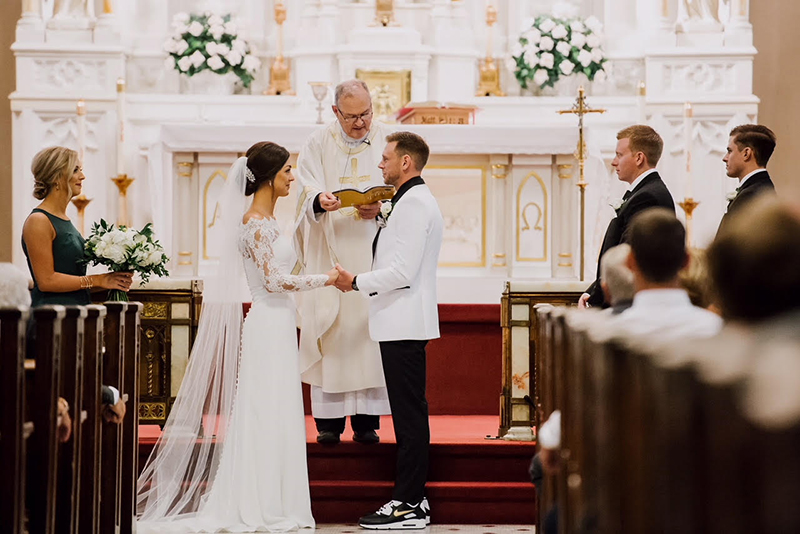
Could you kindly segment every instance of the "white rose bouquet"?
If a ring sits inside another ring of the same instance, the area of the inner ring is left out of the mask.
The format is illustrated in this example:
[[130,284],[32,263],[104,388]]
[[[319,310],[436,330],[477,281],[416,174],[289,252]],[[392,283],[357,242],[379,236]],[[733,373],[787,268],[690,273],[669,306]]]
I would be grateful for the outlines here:
[[[94,223],[90,234],[85,242],[83,263],[97,265],[104,265],[114,272],[137,272],[141,277],[143,282],[147,282],[151,275],[162,276],[168,276],[166,265],[169,260],[160,244],[153,236],[152,224],[149,223],[140,231],[122,226],[117,227],[101,219],[99,223]],[[119,290],[112,290],[109,294],[109,300],[116,300],[127,301],[127,293]]]
[[164,50],[170,54],[165,61],[168,68],[177,70],[188,77],[207,69],[215,73],[222,75],[232,71],[240,78],[245,88],[249,86],[261,64],[250,45],[238,36],[238,29],[230,14],[220,15],[208,12],[201,14],[178,13],[173,18],[174,33],[164,44]]
[[541,88],[554,86],[561,76],[568,76],[581,72],[585,74],[589,80],[601,80],[605,78],[604,64],[606,60],[601,47],[602,33],[602,24],[594,15],[584,21],[578,18],[560,18],[552,16],[539,16],[520,36],[518,42],[513,45],[511,52],[515,76],[523,88],[527,89],[531,84]]

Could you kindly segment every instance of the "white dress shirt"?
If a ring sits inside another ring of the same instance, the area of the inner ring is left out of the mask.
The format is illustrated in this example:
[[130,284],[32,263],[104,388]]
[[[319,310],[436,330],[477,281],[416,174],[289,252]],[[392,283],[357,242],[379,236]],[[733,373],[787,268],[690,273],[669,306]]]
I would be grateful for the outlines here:
[[658,171],[654,168],[646,171],[641,174],[629,185],[628,190],[632,192],[635,188],[637,186],[648,176]]
[[765,172],[768,170],[765,168],[759,168],[746,175],[745,177],[740,180],[738,188],[739,190],[743,186],[746,181],[756,174],[761,172]]
[[707,310],[692,305],[687,292],[682,289],[651,289],[639,291],[635,294],[632,306],[612,319],[614,325],[631,334],[645,336],[652,336],[666,340],[677,340],[685,338],[695,338],[710,337],[718,333],[724,323],[719,316]]

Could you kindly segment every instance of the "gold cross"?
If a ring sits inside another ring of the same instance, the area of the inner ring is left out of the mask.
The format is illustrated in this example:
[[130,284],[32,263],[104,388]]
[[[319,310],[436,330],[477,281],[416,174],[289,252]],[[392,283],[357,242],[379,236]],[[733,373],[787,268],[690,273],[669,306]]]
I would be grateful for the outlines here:
[[584,88],[581,85],[578,90],[578,95],[571,109],[558,111],[559,114],[574,114],[578,116],[579,139],[577,150],[575,156],[579,164],[579,181],[576,185],[580,188],[580,280],[584,281],[585,261],[585,189],[587,185],[585,178],[586,147],[584,136],[584,127],[583,120],[585,115],[589,113],[604,113],[606,109],[592,109],[586,105],[586,97]]
[[370,175],[366,175],[358,176],[358,159],[353,157],[351,161],[351,165],[352,171],[351,176],[344,176],[340,178],[340,184],[352,184],[356,188],[358,188],[358,184],[361,183],[370,181]]

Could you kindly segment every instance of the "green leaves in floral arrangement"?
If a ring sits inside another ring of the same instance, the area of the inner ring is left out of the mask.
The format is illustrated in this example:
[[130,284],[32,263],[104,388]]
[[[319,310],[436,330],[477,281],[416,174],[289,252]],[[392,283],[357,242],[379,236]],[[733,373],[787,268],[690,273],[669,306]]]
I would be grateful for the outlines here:
[[123,226],[117,227],[102,219],[92,225],[91,231],[85,242],[83,264],[104,265],[111,271],[118,272],[134,272],[139,274],[143,282],[148,282],[151,275],[162,277],[169,275],[166,266],[169,260],[160,243],[155,239],[152,224],[148,223],[141,231]]
[[560,18],[548,16],[539,16],[533,22],[530,27],[522,33],[511,51],[514,73],[522,88],[537,87],[552,87],[563,76],[570,76],[580,72],[586,75],[589,80],[605,80],[604,65],[606,61],[601,45],[602,39],[602,25],[599,20],[592,16],[585,20],[577,18]]
[[238,27],[229,14],[222,15],[206,12],[201,14],[178,13],[173,18],[174,33],[164,44],[164,49],[169,55],[166,61],[167,68],[177,69],[180,73],[190,77],[199,72],[206,70],[222,75],[232,71],[239,77],[245,88],[249,86],[261,64],[252,46],[238,36]]

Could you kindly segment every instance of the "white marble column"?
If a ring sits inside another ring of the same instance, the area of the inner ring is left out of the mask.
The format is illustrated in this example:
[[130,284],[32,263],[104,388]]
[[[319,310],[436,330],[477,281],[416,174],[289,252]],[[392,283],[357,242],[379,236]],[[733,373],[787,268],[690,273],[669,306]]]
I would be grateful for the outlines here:
[[510,211],[507,204],[508,174],[509,169],[508,156],[492,156],[491,161],[491,194],[493,215],[492,220],[493,233],[491,267],[500,272],[506,272],[508,268],[508,257],[507,229],[512,222],[508,215]]
[[41,0],[22,0],[22,5],[21,18],[18,20],[16,28],[16,42],[44,42],[44,25],[41,10]]
[[752,46],[753,42],[753,29],[749,19],[750,5],[750,0],[731,0],[730,9],[730,17],[725,27],[725,46]]
[[573,157],[569,155],[556,156],[556,171],[557,181],[554,185],[553,218],[555,225],[553,233],[553,244],[554,252],[552,260],[553,277],[563,279],[574,279],[579,265],[579,259],[574,256],[577,249],[576,242],[576,220],[579,220],[579,208],[576,201],[578,174],[577,165]]
[[195,205],[194,183],[197,178],[197,170],[194,159],[194,155],[189,153],[175,155],[175,182],[173,188],[175,201],[173,216],[173,243],[177,253],[173,260],[176,264],[172,273],[172,277],[191,277],[197,272],[197,265],[199,261],[196,244],[196,226],[184,223],[188,220],[197,220],[190,215],[196,212]]

